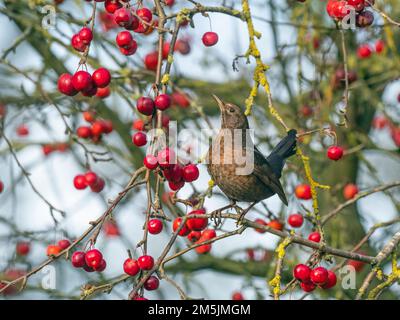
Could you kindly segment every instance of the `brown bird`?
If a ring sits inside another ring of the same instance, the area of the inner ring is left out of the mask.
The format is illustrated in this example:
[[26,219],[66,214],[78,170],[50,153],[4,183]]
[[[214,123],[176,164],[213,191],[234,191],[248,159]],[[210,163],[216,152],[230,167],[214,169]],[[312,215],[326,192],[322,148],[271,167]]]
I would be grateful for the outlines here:
[[212,95],[217,102],[221,112],[221,128],[218,134],[213,140],[213,142],[208,151],[207,158],[207,163],[208,171],[214,182],[233,203],[237,201],[248,202],[252,202],[249,208],[242,213],[240,219],[257,203],[274,195],[277,194],[285,205],[289,205],[284,190],[279,180],[286,159],[295,154],[296,142],[296,130],[290,130],[285,138],[279,142],[268,157],[264,157],[261,153],[254,145],[250,135],[248,122],[247,118],[239,107],[230,103],[226,103],[216,96]]

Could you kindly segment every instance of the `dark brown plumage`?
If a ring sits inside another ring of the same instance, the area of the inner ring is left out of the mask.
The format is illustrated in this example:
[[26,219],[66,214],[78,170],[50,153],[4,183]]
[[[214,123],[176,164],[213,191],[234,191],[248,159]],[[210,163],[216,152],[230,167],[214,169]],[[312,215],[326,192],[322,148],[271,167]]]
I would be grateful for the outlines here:
[[[296,141],[296,130],[290,130],[285,138],[276,146],[268,157],[264,157],[254,145],[248,131],[249,127],[247,118],[238,106],[224,102],[214,95],[221,112],[221,129],[209,149],[207,156],[207,161],[208,171],[214,181],[225,194],[229,198],[234,201],[240,201],[256,203],[277,194],[285,205],[288,204],[286,196],[279,179],[286,159],[295,153]],[[254,166],[253,170],[243,175],[238,174],[238,170],[243,169],[245,165],[238,164],[236,160],[242,157],[253,162]],[[242,143],[236,143],[234,138],[229,141],[229,135],[236,136]],[[246,150],[248,155],[253,154],[253,158],[246,156]]]

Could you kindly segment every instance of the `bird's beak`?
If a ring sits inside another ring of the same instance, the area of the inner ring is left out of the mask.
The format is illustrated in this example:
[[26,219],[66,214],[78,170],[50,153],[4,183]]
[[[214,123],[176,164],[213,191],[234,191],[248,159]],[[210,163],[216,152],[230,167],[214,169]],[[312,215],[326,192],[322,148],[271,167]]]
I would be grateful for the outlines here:
[[221,113],[223,112],[225,107],[225,103],[217,96],[213,94],[212,95],[213,97],[216,101],[220,109]]

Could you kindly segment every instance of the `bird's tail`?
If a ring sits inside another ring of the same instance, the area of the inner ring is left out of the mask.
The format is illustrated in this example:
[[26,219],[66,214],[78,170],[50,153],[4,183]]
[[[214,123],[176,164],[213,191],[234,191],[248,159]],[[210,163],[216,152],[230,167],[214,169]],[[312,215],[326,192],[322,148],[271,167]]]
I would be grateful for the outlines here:
[[277,176],[280,177],[282,169],[284,165],[286,159],[296,153],[296,137],[297,131],[293,129],[287,132],[287,136],[280,141],[275,147],[267,158],[270,165]]

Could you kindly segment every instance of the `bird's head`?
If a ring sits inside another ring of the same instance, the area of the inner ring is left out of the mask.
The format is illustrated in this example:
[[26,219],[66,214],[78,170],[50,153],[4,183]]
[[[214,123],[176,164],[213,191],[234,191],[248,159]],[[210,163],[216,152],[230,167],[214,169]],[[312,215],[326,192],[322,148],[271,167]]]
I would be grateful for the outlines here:
[[220,109],[221,115],[221,128],[232,129],[248,129],[249,127],[247,118],[242,111],[240,107],[230,103],[226,103],[219,98],[215,95],[212,96],[216,101]]

